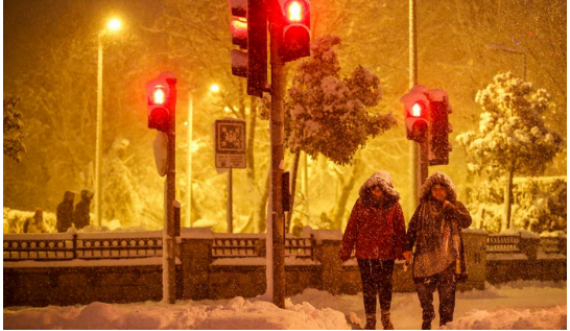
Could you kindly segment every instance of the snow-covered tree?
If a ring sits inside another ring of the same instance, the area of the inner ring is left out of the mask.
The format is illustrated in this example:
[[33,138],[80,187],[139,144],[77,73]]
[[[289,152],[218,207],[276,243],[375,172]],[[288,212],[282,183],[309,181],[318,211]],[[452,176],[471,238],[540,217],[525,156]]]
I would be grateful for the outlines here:
[[141,213],[142,206],[141,199],[138,192],[136,179],[127,165],[130,158],[125,154],[130,143],[127,139],[116,139],[113,143],[109,154],[106,159],[107,163],[103,169],[103,177],[105,178],[103,192],[103,202],[104,206],[103,213],[105,218],[109,220],[119,219],[123,227],[126,226],[140,225],[139,217]]
[[364,146],[368,137],[380,134],[395,124],[395,120],[391,114],[386,115],[369,113],[365,107],[375,107],[381,99],[380,79],[362,66],[357,67],[348,78],[340,78],[341,68],[333,46],[340,44],[340,37],[324,36],[311,44],[312,54],[309,60],[300,63],[293,79],[293,85],[289,90],[285,106],[288,119],[286,129],[288,131],[287,140],[288,147],[293,151],[300,149],[315,157],[322,154],[337,164],[349,164],[356,150]]
[[3,101],[3,113],[4,117],[3,126],[3,154],[18,162],[21,162],[21,155],[27,151],[23,142],[24,136],[23,128],[24,124],[22,120],[23,114],[16,108],[20,102],[20,98],[16,96],[4,96]]
[[[293,78],[293,84],[289,91],[285,102],[286,134],[286,143],[293,153],[305,152],[315,159],[320,154],[339,165],[351,163],[356,152],[365,145],[368,138],[382,133],[397,123],[391,114],[384,115],[370,112],[366,108],[378,106],[382,93],[379,77],[361,66],[357,67],[349,77],[340,77],[341,66],[333,47],[342,43],[339,37],[328,35],[315,40],[311,45],[311,57],[299,64]],[[355,181],[348,180],[347,184],[351,190]],[[292,179],[296,180],[296,170]],[[294,167],[298,163],[297,156]],[[341,201],[340,205],[346,204]]]
[[545,126],[544,119],[551,107],[550,96],[545,89],[536,89],[532,84],[514,77],[510,72],[496,75],[492,83],[478,92],[475,99],[483,111],[477,132],[470,131],[457,136],[457,141],[466,147],[468,153],[471,158],[469,169],[478,173],[485,169],[491,176],[502,175],[506,176],[506,181],[504,199],[503,229],[510,227],[510,219],[512,188],[512,180],[514,175],[536,175],[544,172],[546,166],[562,148],[563,140],[558,134],[550,130]]

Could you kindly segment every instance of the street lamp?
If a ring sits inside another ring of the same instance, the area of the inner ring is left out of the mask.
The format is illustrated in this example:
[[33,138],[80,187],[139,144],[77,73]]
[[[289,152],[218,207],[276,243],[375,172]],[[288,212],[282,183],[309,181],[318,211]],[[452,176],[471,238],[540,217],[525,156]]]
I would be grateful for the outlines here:
[[526,54],[524,50],[525,49],[521,49],[509,46],[499,43],[489,43],[485,45],[490,49],[501,51],[504,51],[510,53],[521,54],[523,59],[523,81],[527,82],[526,81],[526,71],[527,67]]
[[101,31],[98,35],[98,65],[97,88],[97,112],[96,135],[96,150],[95,183],[95,216],[98,227],[101,227],[102,223],[102,194],[103,196],[102,187],[101,173],[102,157],[102,137],[103,95],[102,96],[103,91],[102,87],[103,83],[103,37],[110,31],[115,31],[120,29],[121,24],[118,19],[111,19],[108,23],[106,28]]
[[[192,197],[192,156],[194,151],[193,144],[193,95],[192,90],[189,94],[188,123],[187,121],[188,129],[188,160],[187,183],[187,203],[186,222],[186,226],[190,227],[192,226],[191,219],[192,205],[191,207]],[[210,87],[210,92],[214,93],[218,93],[220,90],[220,86],[214,83]]]

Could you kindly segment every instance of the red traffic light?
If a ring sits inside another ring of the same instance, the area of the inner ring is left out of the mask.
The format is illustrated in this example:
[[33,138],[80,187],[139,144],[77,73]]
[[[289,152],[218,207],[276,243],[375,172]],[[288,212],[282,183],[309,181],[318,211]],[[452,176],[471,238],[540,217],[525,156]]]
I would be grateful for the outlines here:
[[293,22],[300,22],[303,20],[306,13],[305,2],[297,1],[298,0],[294,0],[289,2],[286,4],[286,17],[288,21]]
[[148,127],[156,129],[160,131],[167,132],[171,122],[171,114],[174,108],[176,93],[172,88],[176,82],[176,77],[171,72],[163,72],[158,78],[150,80],[146,83],[147,101],[147,105]]
[[166,101],[166,93],[163,87],[159,85],[155,87],[155,91],[153,92],[152,101],[153,104],[160,105],[164,104]]
[[412,106],[410,110],[410,115],[413,117],[426,117],[426,108],[427,108],[425,104],[421,102],[415,102]]
[[232,38],[232,43],[239,46],[243,49],[247,49],[247,40],[248,26],[247,21],[243,18],[239,18],[230,22],[230,27]]
[[284,1],[280,0],[282,7],[282,12],[284,21],[283,34],[283,44],[280,53],[285,62],[293,61],[302,57],[310,56],[310,2],[307,0],[294,0]]
[[232,37],[232,43],[239,46],[241,50],[232,50],[231,54],[232,74],[238,76],[247,78],[247,94],[262,97],[267,81],[267,19],[266,15],[267,9],[264,0],[229,0],[230,7],[233,18],[230,24],[230,28]]
[[404,103],[405,113],[405,122],[407,139],[422,143],[426,141],[428,133],[428,125],[429,107],[430,103],[425,93],[427,89],[419,86],[414,88],[400,99]]

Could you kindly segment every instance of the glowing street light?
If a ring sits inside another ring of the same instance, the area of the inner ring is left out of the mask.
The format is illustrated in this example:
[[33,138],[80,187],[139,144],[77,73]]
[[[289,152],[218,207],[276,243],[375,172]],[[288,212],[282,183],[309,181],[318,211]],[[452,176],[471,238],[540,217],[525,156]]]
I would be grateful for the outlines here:
[[108,25],[107,25],[110,30],[116,30],[120,29],[121,24],[120,20],[116,19],[113,19],[109,21]]
[[96,135],[96,155],[95,159],[96,163],[95,170],[95,212],[96,224],[101,227],[102,223],[102,185],[101,176],[102,154],[102,128],[103,106],[103,39],[107,32],[108,31],[115,31],[120,29],[121,24],[118,19],[112,19],[107,23],[107,28],[102,30],[98,35],[98,65],[97,88],[97,112]]
[[214,83],[214,85],[213,83],[210,87],[210,91],[214,93],[218,93],[220,90],[220,89],[219,85],[218,85]]

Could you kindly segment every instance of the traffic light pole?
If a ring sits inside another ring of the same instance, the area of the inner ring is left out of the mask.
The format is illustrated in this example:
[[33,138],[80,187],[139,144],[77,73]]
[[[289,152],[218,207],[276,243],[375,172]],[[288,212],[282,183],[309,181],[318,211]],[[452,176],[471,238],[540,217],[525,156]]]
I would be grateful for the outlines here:
[[[419,204],[419,196],[420,188],[427,178],[428,174],[428,156],[427,139],[422,143],[417,143],[414,141],[409,141],[410,167],[411,180],[409,218],[414,213],[416,208]],[[409,86],[410,90],[418,84],[417,47],[416,16],[416,0],[409,0]]]
[[[271,102],[270,125],[271,147],[271,207],[270,214],[272,226],[273,279],[273,301],[276,306],[283,309],[285,308],[285,279],[284,256],[284,215],[282,199],[282,177],[284,166],[284,108],[283,104],[285,87],[284,70],[283,71],[284,63],[279,53],[279,49],[282,42],[282,28],[278,20],[272,18],[269,25],[270,35],[271,92],[272,99]],[[270,15],[274,17],[278,17],[280,11],[279,2],[276,0],[272,0],[265,3],[270,4]]]
[[170,89],[170,116],[167,134],[168,138],[167,155],[167,168],[165,186],[165,227],[166,231],[163,242],[163,254],[164,258],[163,267],[163,300],[165,303],[174,304],[176,299],[175,254],[175,224],[174,220],[175,184],[175,136],[175,126],[176,80],[174,77],[167,79]]

